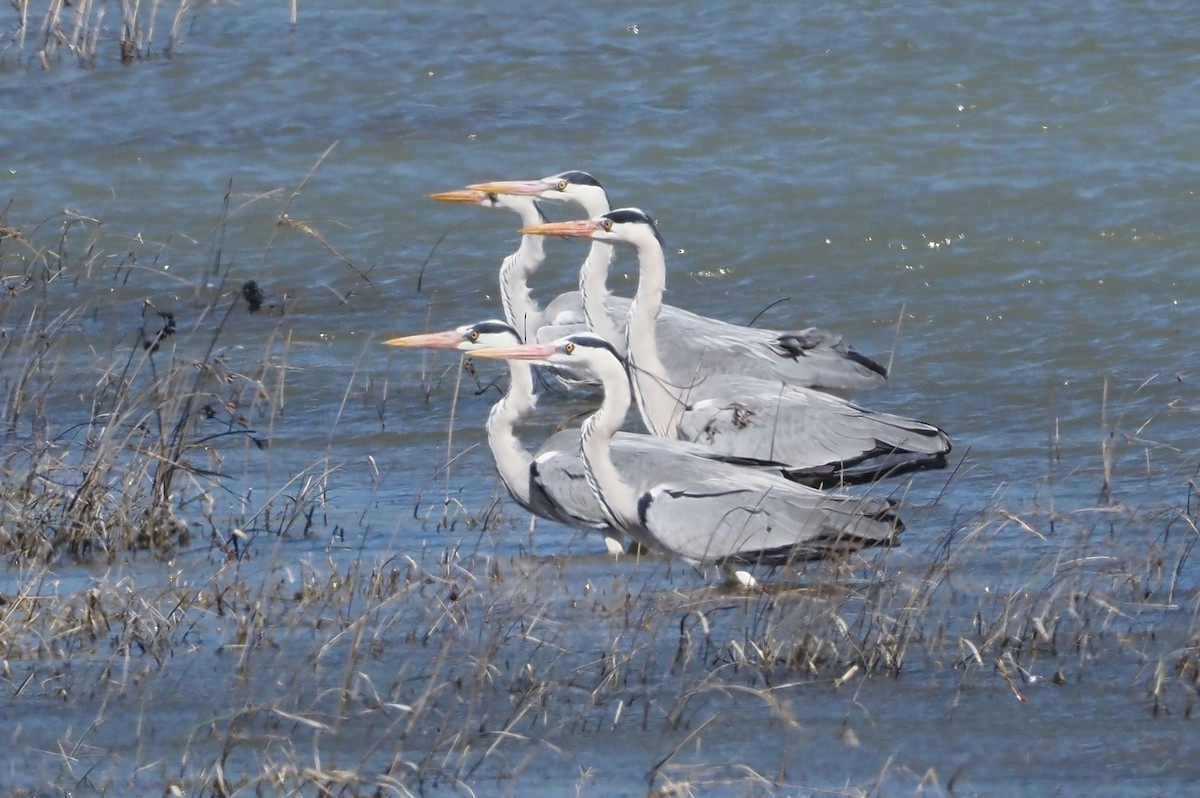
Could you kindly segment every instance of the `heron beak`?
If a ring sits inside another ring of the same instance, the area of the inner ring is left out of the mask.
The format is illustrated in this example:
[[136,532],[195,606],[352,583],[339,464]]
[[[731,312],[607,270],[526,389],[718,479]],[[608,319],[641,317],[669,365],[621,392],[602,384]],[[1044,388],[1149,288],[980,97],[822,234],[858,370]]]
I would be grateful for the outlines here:
[[571,221],[546,223],[522,228],[518,232],[527,235],[559,236],[572,237],[591,238],[599,228],[599,224],[591,220],[576,220]]
[[389,339],[384,341],[384,345],[407,348],[456,349],[463,343],[463,336],[456,331],[446,331],[442,332],[413,335]]
[[480,357],[497,359],[533,361],[545,361],[556,352],[556,346],[552,344],[528,344],[512,347],[482,348],[470,352],[471,357]]
[[437,201],[450,203],[467,204],[481,204],[486,201],[487,196],[486,192],[470,189],[463,189],[451,191],[429,194],[427,198]]
[[538,180],[528,180],[524,181],[501,181],[472,184],[467,189],[488,193],[509,195],[541,197],[548,187],[544,181]]

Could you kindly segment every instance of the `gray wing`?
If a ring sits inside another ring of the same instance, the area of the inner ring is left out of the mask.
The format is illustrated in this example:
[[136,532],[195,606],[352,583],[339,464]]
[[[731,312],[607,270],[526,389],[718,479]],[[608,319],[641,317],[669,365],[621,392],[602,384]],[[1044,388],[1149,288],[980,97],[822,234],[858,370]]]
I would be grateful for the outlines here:
[[834,389],[861,389],[878,387],[886,382],[887,372],[884,367],[845,344],[840,336],[818,328],[787,332],[741,326],[702,316],[670,306],[664,306],[659,321],[660,356],[674,371],[677,367],[685,374],[716,372],[778,379],[793,385]]
[[592,528],[603,528],[610,525],[608,517],[599,501],[590,487],[582,461],[578,453],[563,451],[550,451],[537,456],[532,467],[533,479],[541,490],[565,517],[561,520],[576,526]]
[[[551,301],[543,313],[542,324],[534,333],[536,343],[549,343],[566,336],[588,330],[581,297],[578,290],[561,294]],[[573,388],[583,385],[594,386],[598,384],[594,379],[565,369],[557,369],[552,372],[556,379],[567,388]]]
[[[600,528],[610,524],[609,516],[589,483],[580,453],[580,430],[576,428],[558,432],[543,444],[534,460],[533,477],[537,489],[564,517],[557,519],[577,526]],[[662,479],[664,475],[674,473],[694,462],[736,464],[752,471],[782,475],[786,468],[785,464],[724,456],[710,447],[634,433],[618,433],[611,443],[611,453],[614,463],[625,480],[635,485]]]
[[[884,367],[847,345],[839,335],[817,328],[791,332],[745,327],[702,316],[670,305],[663,305],[658,321],[659,353],[664,364],[668,364],[675,380],[692,379],[696,374],[723,373],[774,379],[794,385],[833,389],[864,389],[878,387],[886,382],[887,372]],[[631,300],[618,296],[608,296],[605,303],[614,324],[624,330]],[[625,341],[613,342],[624,355]]]
[[548,343],[567,335],[587,331],[586,318],[583,307],[581,294],[577,291],[570,291],[559,295],[548,304],[542,315],[542,325],[535,333],[536,343]]
[[681,439],[709,445],[721,453],[779,461],[788,464],[787,477],[810,484],[861,483],[916,470],[945,467],[952,444],[945,432],[933,425],[892,414],[872,411],[828,394],[750,378],[723,375],[702,379],[692,392],[701,397],[682,408],[678,435]]
[[[581,294],[577,291],[569,291],[558,295],[547,305],[542,314],[542,322],[545,327],[586,325],[586,318],[583,307]],[[555,340],[551,338],[547,340]]]
[[868,547],[897,545],[904,526],[890,502],[823,493],[781,480],[757,477],[746,480],[728,475],[694,482],[664,483],[642,494],[639,503],[639,519],[649,537],[666,550],[693,561],[775,565],[836,555]]
[[580,454],[580,430],[575,428],[561,431],[552,436],[539,448],[532,467],[533,479],[539,489],[574,525],[595,528],[609,526],[608,517],[589,484]]

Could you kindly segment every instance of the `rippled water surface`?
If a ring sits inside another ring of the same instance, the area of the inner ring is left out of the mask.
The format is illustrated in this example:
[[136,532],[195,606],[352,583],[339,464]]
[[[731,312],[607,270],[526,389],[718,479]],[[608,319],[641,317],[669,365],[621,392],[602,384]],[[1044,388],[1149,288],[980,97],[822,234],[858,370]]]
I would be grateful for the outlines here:
[[[545,522],[531,536],[526,515],[502,495],[481,431],[501,368],[479,363],[455,396],[457,358],[386,351],[380,338],[500,316],[495,270],[517,241],[515,216],[426,201],[425,194],[483,180],[529,178],[580,168],[602,180],[616,205],[637,205],[655,216],[669,252],[668,302],[734,321],[784,328],[821,324],[893,367],[892,384],[855,400],[942,425],[955,441],[954,469],[878,487],[904,499],[908,533],[895,561],[916,569],[944,535],[997,513],[1074,516],[1099,507],[1106,445],[1112,453],[1112,497],[1122,509],[1184,507],[1197,464],[1197,331],[1200,327],[1200,6],[1179,0],[1144,3],[859,2],[564,5],[515,1],[498,6],[451,1],[435,3],[301,3],[299,25],[290,29],[285,3],[218,4],[192,13],[178,53],[127,65],[104,55],[88,70],[63,57],[48,71],[10,44],[0,62],[0,205],[5,225],[57,235],[68,216],[82,217],[64,239],[70,267],[49,290],[0,299],[5,337],[63,324],[62,425],[90,412],[77,398],[146,322],[143,300],[177,315],[177,352],[201,354],[244,280],[257,280],[274,309],[253,316],[237,305],[216,344],[237,371],[267,360],[286,366],[282,413],[245,410],[272,444],[266,451],[232,445],[219,453],[231,481],[215,516],[246,519],[271,492],[289,490],[297,474],[326,474],[312,537],[276,556],[320,559],[330,538],[368,556],[464,547],[500,558],[597,550],[593,541]],[[756,724],[741,721],[686,752],[691,761],[751,762],[758,772],[789,770],[816,789],[868,784],[894,755],[914,774],[936,767],[943,787],[954,772],[986,794],[1171,791],[1187,774],[1172,766],[1176,738],[1195,729],[1149,718],[1139,697],[1106,714],[1112,694],[1046,698],[1022,719],[1003,685],[955,729],[954,697],[913,677],[867,684],[857,750],[836,735],[851,706],[828,691],[799,725],[821,731],[762,749]],[[598,769],[591,782],[638,795],[651,761],[614,733],[597,736],[525,782],[554,795],[576,788],[581,769]],[[1059,540],[997,523],[980,558],[964,557],[964,583],[981,588],[1026,580],[1015,564],[1053,552]],[[571,286],[584,246],[552,240],[536,293],[544,301]],[[1118,759],[1130,766],[1098,775],[1087,763],[1104,748],[1098,729],[1118,713],[1134,713]],[[547,396],[529,438],[587,406],[586,398]],[[1112,533],[1133,549],[1157,528],[1135,521]],[[1178,572],[1185,616],[1198,584],[1189,561]],[[589,754],[594,745],[638,773],[629,779]],[[631,294],[637,272],[622,252],[618,290]],[[706,576],[675,571],[663,585],[703,584]],[[990,764],[990,741],[1025,753]],[[490,510],[507,516],[491,530],[469,523]],[[637,574],[588,563],[583,575]],[[980,723],[990,700],[1004,723]]]

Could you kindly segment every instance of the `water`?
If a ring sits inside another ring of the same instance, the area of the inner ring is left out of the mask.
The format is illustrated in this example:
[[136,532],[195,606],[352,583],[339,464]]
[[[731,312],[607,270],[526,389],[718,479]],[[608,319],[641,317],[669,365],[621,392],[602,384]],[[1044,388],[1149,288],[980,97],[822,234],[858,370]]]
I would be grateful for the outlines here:
[[[926,473],[894,487],[910,504],[903,563],[916,569],[934,539],[988,513],[1090,513],[1103,485],[1102,441],[1114,444],[1113,498],[1150,514],[1185,502],[1196,464],[1197,252],[1200,179],[1198,10],[1187,2],[1055,4],[842,2],[768,8],[732,0],[695,7],[672,4],[566,8],[511,1],[502,12],[461,2],[416,5],[304,3],[293,31],[283,3],[204,8],[191,16],[179,55],[123,66],[110,53],[87,71],[66,59],[43,73],[10,46],[0,68],[0,195],[10,226],[59,228],[63,211],[103,220],[103,250],[55,291],[6,299],[5,334],[20,335],[35,306],[48,318],[84,306],[67,324],[64,391],[94,383],[100,367],[144,326],[143,299],[178,315],[178,351],[202,355],[214,327],[207,300],[254,278],[286,313],[247,315],[238,307],[217,345],[244,374],[266,358],[287,365],[285,403],[266,453],[229,446],[222,453],[235,478],[216,515],[249,521],[265,495],[294,489],[296,473],[327,473],[316,542],[285,557],[317,556],[334,529],[367,556],[468,542],[498,557],[595,550],[571,531],[542,523],[533,537],[515,505],[497,533],[465,532],[467,516],[485,511],[499,491],[480,430],[494,392],[461,391],[454,409],[453,465],[444,472],[456,360],[383,350],[380,338],[499,316],[495,276],[500,259],[516,246],[515,217],[428,202],[423,195],[487,179],[518,179],[584,168],[603,181],[616,205],[638,205],[656,217],[669,251],[668,302],[727,319],[785,328],[817,324],[842,332],[858,349],[894,363],[892,384],[857,401],[943,425],[963,459],[955,475]],[[980,586],[1027,576],[991,566],[1054,550],[1011,524],[997,524],[985,557],[963,565]],[[570,287],[584,247],[554,240],[537,289],[543,301]],[[959,755],[935,734],[927,764],[912,752],[907,765],[979,773],[987,748]],[[884,765],[866,757],[859,768],[808,771],[814,785],[865,784]],[[1088,783],[1084,760],[1068,758],[1063,776],[1042,772],[1034,787]],[[450,534],[436,528],[448,489],[464,509]],[[989,771],[987,792],[1024,792],[1030,783]],[[868,688],[886,702],[925,688],[902,681]],[[574,400],[543,400],[547,425],[582,407]],[[756,731],[744,728],[720,755],[736,760]],[[1172,732],[1154,723],[1130,735],[1147,742]],[[1112,790],[1154,791],[1115,772]],[[1158,528],[1123,525],[1131,547]],[[578,774],[548,779],[548,795],[575,783]],[[276,220],[285,211],[327,241]],[[88,406],[64,398],[63,413],[84,418]],[[86,239],[82,222],[67,239],[76,254]],[[502,372],[486,363],[477,367],[484,386]],[[1085,712],[1066,735],[1090,733]],[[871,750],[891,753],[887,734]]]

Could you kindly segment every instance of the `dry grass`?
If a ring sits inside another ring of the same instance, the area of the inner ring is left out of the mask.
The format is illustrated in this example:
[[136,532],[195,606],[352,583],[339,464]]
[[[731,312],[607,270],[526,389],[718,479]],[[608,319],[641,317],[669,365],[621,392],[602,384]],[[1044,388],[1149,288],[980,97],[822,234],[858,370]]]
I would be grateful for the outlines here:
[[[1173,602],[1171,582],[1190,556],[1191,519],[1177,518],[1178,527],[1142,556],[1082,554],[1124,532],[1090,525],[1073,530],[1081,557],[1039,556],[1008,589],[980,591],[956,570],[968,549],[1008,524],[1030,523],[1029,519],[1000,520],[940,542],[931,565],[874,561],[815,567],[781,589],[749,595],[696,586],[696,576],[653,561],[586,567],[570,562],[467,558],[450,551],[291,563],[278,550],[242,561],[195,553],[166,564],[152,587],[101,576],[76,589],[55,585],[48,569],[26,569],[0,611],[0,645],[11,704],[56,707],[62,766],[53,786],[75,793],[146,787],[160,777],[183,794],[428,794],[447,790],[469,794],[513,791],[534,772],[590,759],[580,745],[638,764],[648,794],[794,794],[805,786],[755,760],[715,762],[702,755],[743,724],[800,732],[806,728],[804,705],[823,700],[862,702],[861,690],[883,675],[897,685],[932,684],[947,696],[991,690],[1016,702],[1047,701],[1044,691],[1125,682],[1143,697],[1133,712],[1187,716],[1195,702],[1199,658],[1193,609]],[[950,773],[914,772],[893,762],[878,780],[918,794],[941,794]],[[605,791],[583,771],[574,780],[581,795]],[[860,745],[850,717],[839,735],[848,750]],[[840,794],[874,794],[869,781]],[[47,728],[32,724],[28,732],[40,745]],[[1172,522],[1130,515],[1120,523]],[[120,732],[134,721],[143,734]]]
[[[1127,710],[1147,717],[1190,718],[1200,681],[1200,640],[1191,554],[1198,536],[1194,477],[1181,479],[1182,496],[1155,509],[1108,504],[1067,514],[995,507],[936,532],[916,521],[898,550],[778,574],[775,587],[751,594],[704,586],[709,576],[656,560],[498,557],[486,540],[525,521],[505,517],[499,496],[474,509],[457,500],[455,472],[442,470],[410,522],[444,536],[422,546],[394,541],[356,550],[337,539],[292,553],[290,544],[339,523],[326,517],[326,484],[338,465],[319,458],[267,495],[236,495],[236,511],[220,510],[231,472],[265,466],[287,397],[287,348],[273,338],[241,356],[225,345],[233,311],[245,312],[236,288],[199,292],[187,321],[147,302],[135,337],[106,352],[80,332],[89,309],[46,300],[97,277],[128,282],[158,248],[114,260],[96,219],[73,215],[26,227],[0,214],[0,264],[3,268],[0,548],[9,563],[0,600],[0,682],[6,691],[9,746],[34,757],[16,787],[31,794],[396,795],[521,793],[522,785],[555,768],[554,788],[603,795],[615,769],[649,795],[952,794],[971,777],[888,760],[838,786],[789,763],[790,738],[868,756],[870,724],[858,710],[880,684],[901,696],[929,689],[956,708],[981,692],[1021,705],[1048,703],[1046,691],[1123,688],[1132,695]],[[346,263],[352,291],[370,279],[312,226],[287,223],[278,225]],[[459,392],[461,374],[447,369],[423,380],[425,395]],[[813,705],[843,713],[835,731],[813,742]],[[228,201],[208,246],[217,273],[233,209]],[[64,368],[68,353],[91,345],[94,365],[85,375]],[[369,399],[382,424],[387,420],[387,388]],[[773,739],[729,752],[729,740],[758,741],[766,728]]]
[[[111,58],[127,63],[161,57],[170,57],[182,46],[186,20],[200,8],[212,4],[215,0],[179,0],[172,11],[169,3],[158,0],[48,0],[40,4],[29,0],[11,0],[13,16],[5,20],[0,39],[0,67],[10,58],[21,64],[35,64],[46,70],[74,61],[81,68],[94,68],[99,60]],[[292,14],[295,26],[295,8],[293,3]]]
[[[88,344],[79,335],[85,307],[62,313],[45,310],[54,303],[35,302],[28,317],[20,313],[20,294],[53,292],[70,279],[63,266],[74,218],[61,223],[57,250],[37,249],[23,233],[11,238],[18,246],[12,257],[3,257],[10,301],[4,318],[21,318],[0,343],[0,364],[4,366],[2,423],[6,444],[0,452],[0,469],[7,476],[0,494],[0,549],[15,562],[44,562],[63,557],[110,560],[119,552],[146,548],[164,554],[191,541],[188,526],[177,514],[177,508],[210,495],[220,485],[221,449],[247,442],[262,448],[267,442],[246,425],[246,418],[270,412],[273,364],[263,363],[253,372],[238,371],[217,344],[235,304],[218,294],[199,314],[187,338],[197,346],[176,347],[176,316],[144,301],[136,337],[114,352],[95,352],[94,372],[82,375],[62,366],[65,349]],[[100,257],[94,241],[83,248],[89,259]],[[63,403],[63,395],[74,395],[75,403]],[[206,341],[198,330],[210,327]]]
[[[319,459],[285,476],[280,487],[252,479],[235,493],[228,476],[269,470],[271,438],[281,430],[289,369],[289,342],[281,327],[287,297],[260,311],[265,320],[246,336],[244,317],[253,307],[245,291],[225,284],[224,248],[231,223],[259,206],[287,196],[265,243],[269,254],[283,234],[328,251],[330,244],[311,224],[295,235],[286,217],[308,177],[297,188],[243,197],[226,194],[219,217],[207,237],[173,236],[187,247],[177,252],[172,242],[106,233],[101,220],[70,210],[25,228],[11,224],[7,209],[0,213],[0,471],[0,554],[21,568],[60,561],[109,562],[124,552],[149,551],[167,560],[199,534],[227,556],[238,556],[253,535],[302,536],[311,533],[333,466]],[[183,284],[164,263],[195,254],[212,259]],[[119,339],[110,339],[99,316],[112,320],[109,305],[121,305],[137,314],[120,316]],[[344,297],[369,283],[369,272],[340,257],[350,275]],[[162,308],[143,296],[162,292]],[[255,498],[254,484],[271,492]],[[234,514],[220,514],[231,504],[238,508]]]

